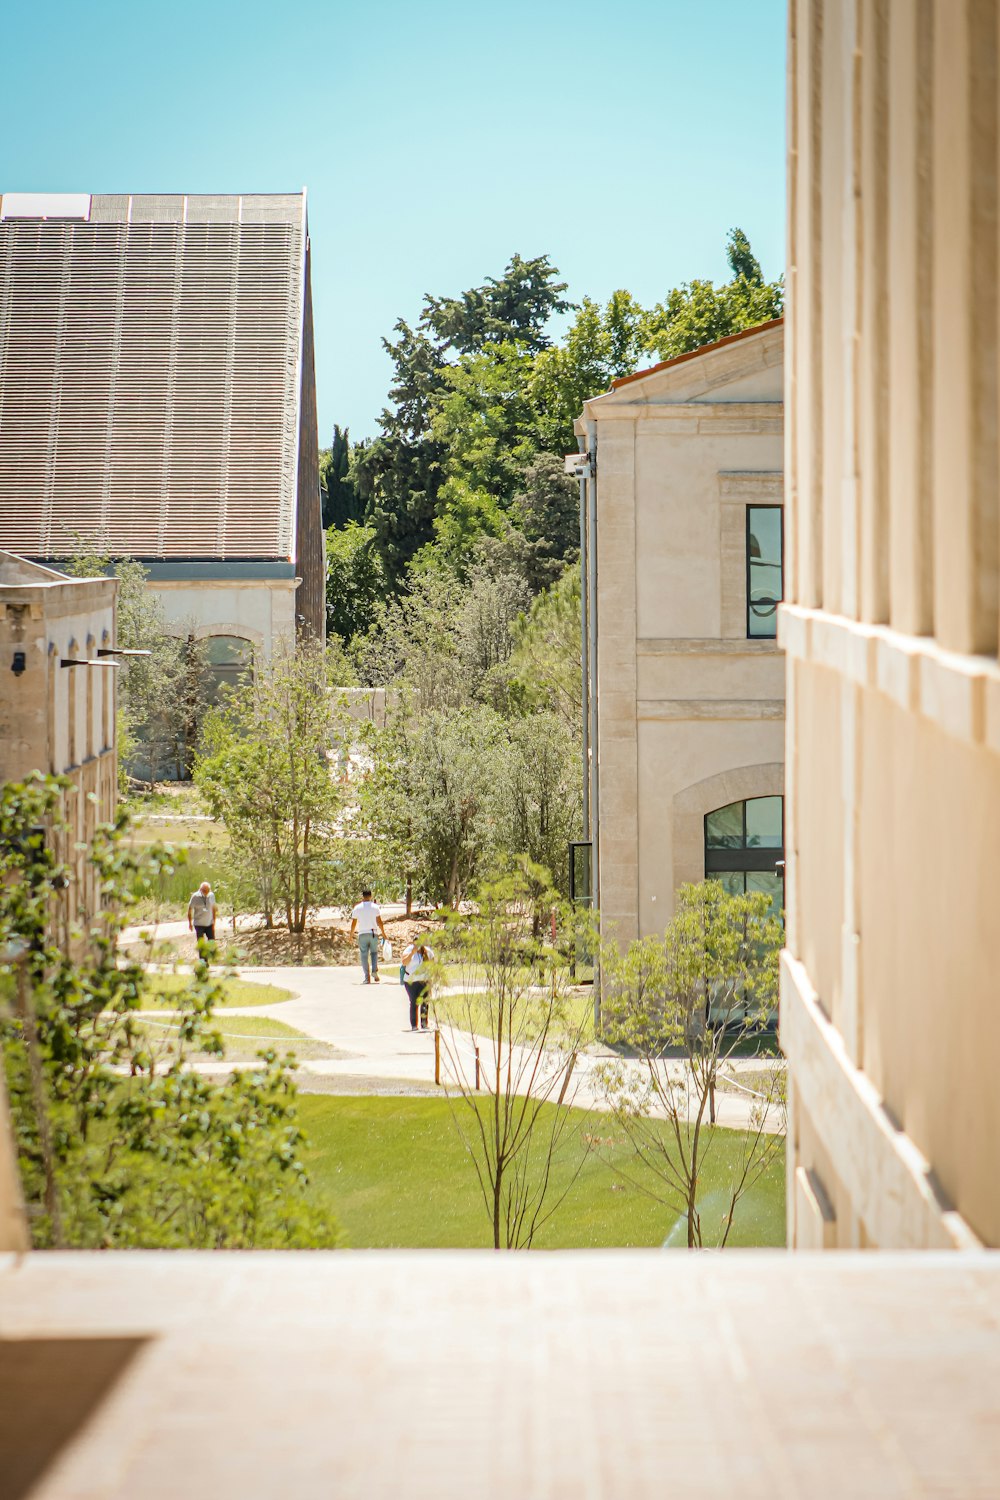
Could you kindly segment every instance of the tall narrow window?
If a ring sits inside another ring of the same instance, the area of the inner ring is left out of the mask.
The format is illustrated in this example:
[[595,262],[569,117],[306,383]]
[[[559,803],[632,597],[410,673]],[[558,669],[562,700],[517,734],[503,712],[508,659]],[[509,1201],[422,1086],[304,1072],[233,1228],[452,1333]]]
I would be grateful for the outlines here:
[[783,512],[781,506],[752,506],[747,508],[747,635],[751,638],[775,638],[777,631],[777,607],[783,592],[782,564],[783,560]]

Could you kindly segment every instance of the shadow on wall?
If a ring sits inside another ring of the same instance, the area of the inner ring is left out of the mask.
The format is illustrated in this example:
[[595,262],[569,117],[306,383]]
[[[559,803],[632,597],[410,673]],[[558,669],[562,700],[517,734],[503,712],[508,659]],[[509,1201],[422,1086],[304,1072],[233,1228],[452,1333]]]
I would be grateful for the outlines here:
[[55,1462],[64,1448],[87,1426],[147,1341],[143,1338],[79,1339],[0,1339],[0,1500],[23,1500]]

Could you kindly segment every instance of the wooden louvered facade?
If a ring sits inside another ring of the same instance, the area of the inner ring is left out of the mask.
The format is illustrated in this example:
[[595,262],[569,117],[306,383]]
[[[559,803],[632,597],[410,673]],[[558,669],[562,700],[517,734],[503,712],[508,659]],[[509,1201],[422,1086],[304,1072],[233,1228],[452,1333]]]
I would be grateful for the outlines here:
[[304,194],[264,196],[99,195],[89,199],[89,217],[60,217],[58,198],[49,217],[23,215],[0,198],[0,546],[39,560],[66,556],[80,536],[96,539],[110,552],[162,563],[174,560],[219,564],[272,560],[303,578],[295,608],[313,630],[322,631],[323,566],[311,329],[306,347],[308,245]]

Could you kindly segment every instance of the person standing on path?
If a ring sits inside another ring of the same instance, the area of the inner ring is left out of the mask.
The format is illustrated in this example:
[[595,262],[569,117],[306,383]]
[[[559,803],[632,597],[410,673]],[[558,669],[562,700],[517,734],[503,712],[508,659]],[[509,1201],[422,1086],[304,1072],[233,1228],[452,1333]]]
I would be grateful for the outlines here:
[[380,982],[378,971],[378,933],[385,939],[386,935],[379,907],[372,899],[371,889],[364,889],[362,893],[362,901],[353,907],[350,934],[352,940],[357,932],[360,957],[365,983]]
[[429,1029],[429,979],[425,966],[427,962],[434,959],[433,950],[425,943],[413,942],[404,956],[405,973],[406,977],[404,982],[409,1001],[410,1028],[414,1031],[418,1030],[418,1004],[420,1015],[420,1029]]
[[199,887],[190,897],[187,913],[189,929],[195,933],[197,944],[204,940],[215,942],[215,923],[218,913],[218,909],[214,892],[208,881],[203,881]]

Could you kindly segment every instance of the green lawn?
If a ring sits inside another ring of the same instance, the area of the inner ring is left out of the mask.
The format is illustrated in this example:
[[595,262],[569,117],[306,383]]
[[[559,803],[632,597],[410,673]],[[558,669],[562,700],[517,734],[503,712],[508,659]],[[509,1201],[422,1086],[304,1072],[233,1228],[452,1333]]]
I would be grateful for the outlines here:
[[[431,1000],[435,1016],[440,1021],[480,1035],[490,1035],[494,1026],[486,996],[474,992],[469,995],[438,995]],[[593,1013],[593,991],[567,994],[560,1002],[569,1029],[575,1037],[578,1027],[583,1045],[590,1043],[594,1036]],[[524,1004],[535,1004],[541,1017],[548,1002],[542,997],[535,998],[529,995],[524,997]],[[535,1035],[538,1029],[529,1022],[527,1028],[528,1037]]]
[[[276,1004],[293,998],[293,993],[281,987],[250,981],[240,978],[229,978],[223,981],[223,997],[217,1008],[248,1007]],[[144,1001],[144,1009],[175,1008],[177,994],[187,988],[190,981],[185,975],[150,975],[148,981]]]
[[[334,1054],[334,1049],[281,1022],[268,1018],[252,1016],[228,1016],[217,1014],[212,1017],[212,1028],[222,1036],[226,1047],[225,1059],[238,1060],[255,1057],[257,1052],[273,1042],[279,1055],[291,1052],[298,1058],[326,1057]],[[166,1043],[177,1031],[177,1023],[166,1017],[161,1021],[146,1022],[150,1036]]]
[[[484,1247],[492,1241],[475,1174],[452,1119],[449,1103],[445,1099],[305,1096],[300,1099],[301,1121],[310,1138],[306,1158],[316,1199],[336,1217],[354,1248],[424,1247]],[[566,1201],[535,1242],[539,1248],[578,1248],[657,1246],[682,1229],[672,1212],[621,1176],[630,1159],[608,1116],[585,1116],[578,1111],[582,1129],[605,1140],[609,1160],[592,1152]],[[784,1244],[784,1171],[781,1159],[739,1207],[730,1245],[780,1246]],[[708,1173],[703,1219],[722,1192],[718,1166]],[[733,1132],[719,1131],[715,1151],[720,1166],[731,1148]]]

